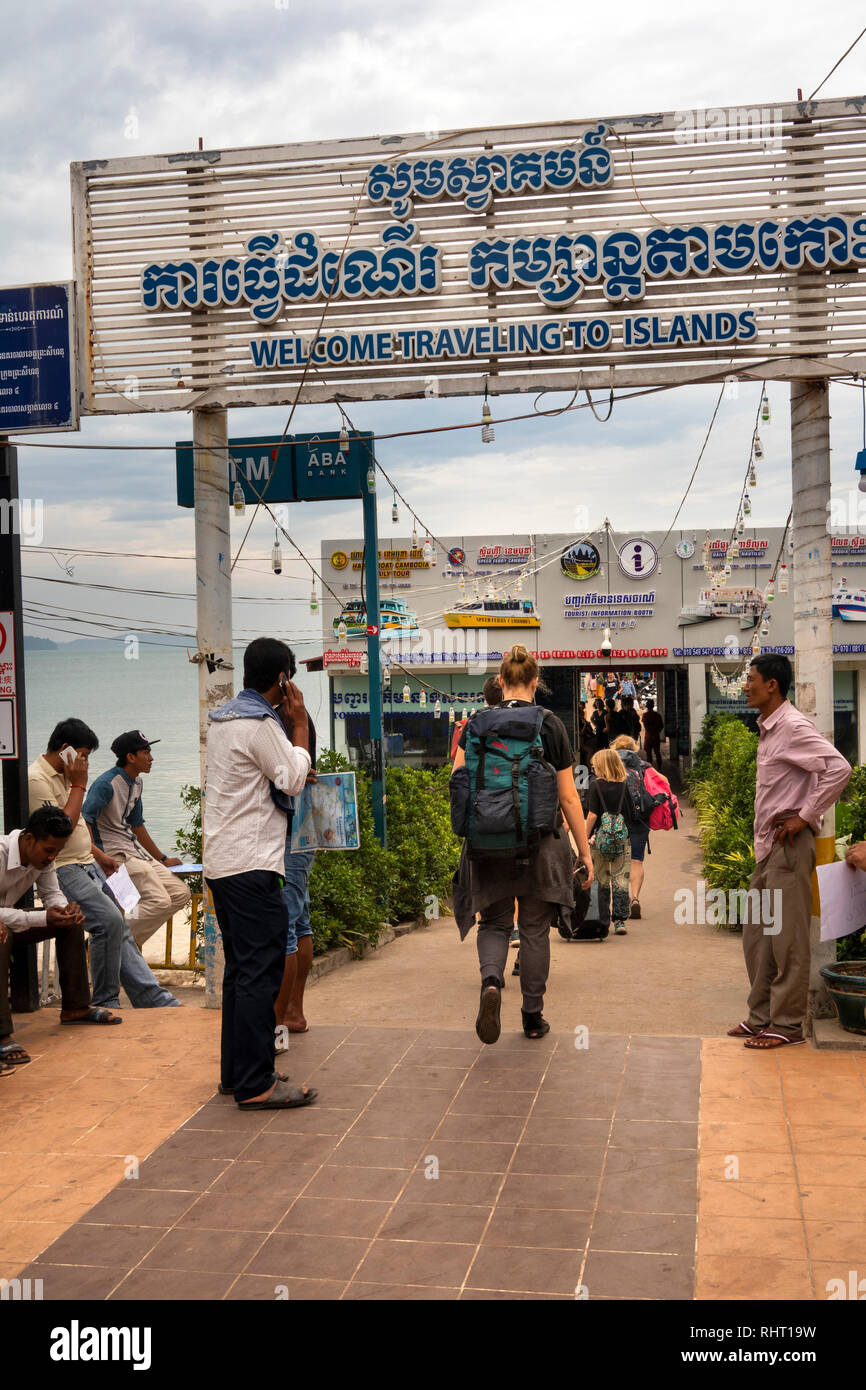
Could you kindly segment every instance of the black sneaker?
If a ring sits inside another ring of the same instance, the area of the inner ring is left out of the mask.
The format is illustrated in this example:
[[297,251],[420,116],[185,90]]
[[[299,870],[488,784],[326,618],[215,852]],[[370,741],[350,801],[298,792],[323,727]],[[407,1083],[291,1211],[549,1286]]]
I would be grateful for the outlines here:
[[499,1038],[501,1029],[500,1025],[501,983],[493,977],[486,977],[482,983],[480,1003],[476,1023],[476,1034],[484,1044],[494,1044]]

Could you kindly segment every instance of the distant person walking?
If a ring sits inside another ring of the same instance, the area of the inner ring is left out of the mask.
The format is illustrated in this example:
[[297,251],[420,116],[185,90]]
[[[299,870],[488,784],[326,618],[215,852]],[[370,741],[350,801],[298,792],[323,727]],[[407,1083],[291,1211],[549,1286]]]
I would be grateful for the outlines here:
[[729,1036],[744,1037],[747,1049],[766,1050],[803,1042],[810,969],[811,881],[816,862],[815,836],[821,829],[823,813],[834,803],[850,779],[852,770],[845,758],[787,698],[794,672],[785,656],[767,654],[752,659],[746,686],[747,705],[759,712],[754,836],[756,867],[750,882],[750,909],[752,889],[763,902],[765,891],[781,899],[781,915],[774,908],[772,924],[754,920],[753,910],[743,925],[743,947],[750,985],[748,1018],[729,1031]]
[[590,840],[594,870],[600,893],[610,892],[611,901],[611,919],[616,935],[627,935],[625,923],[630,913],[629,881],[631,864],[630,833],[636,818],[628,791],[624,762],[612,748],[595,753],[591,765],[596,778],[590,782],[587,797],[586,827]]
[[644,858],[649,849],[650,828],[648,819],[644,819],[641,810],[641,782],[644,768],[649,765],[640,758],[636,739],[621,734],[615,741],[613,747],[625,766],[633,813],[629,826],[630,858],[629,883],[630,919],[641,919],[640,893],[644,880]]
[[656,709],[654,700],[650,698],[646,700],[646,707],[641,719],[644,735],[644,746],[647,757],[647,761],[651,763],[656,759],[659,770],[662,768],[661,739],[664,727],[662,718]]
[[596,751],[606,748],[608,744],[606,709],[604,702],[601,697],[596,697],[593,703],[593,709],[591,720],[595,735]]

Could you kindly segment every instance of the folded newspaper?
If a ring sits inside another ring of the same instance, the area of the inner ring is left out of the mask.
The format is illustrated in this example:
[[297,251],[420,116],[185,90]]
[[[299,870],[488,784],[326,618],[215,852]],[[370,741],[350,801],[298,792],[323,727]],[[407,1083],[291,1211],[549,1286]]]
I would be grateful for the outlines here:
[[292,837],[292,851],[359,849],[359,829],[354,772],[318,775],[316,782],[306,785],[296,799]]

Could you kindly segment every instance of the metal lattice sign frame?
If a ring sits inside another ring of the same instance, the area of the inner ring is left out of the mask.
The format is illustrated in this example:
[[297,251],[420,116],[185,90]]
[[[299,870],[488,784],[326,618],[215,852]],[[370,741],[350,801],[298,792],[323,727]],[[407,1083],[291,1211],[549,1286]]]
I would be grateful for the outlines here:
[[184,409],[194,405],[271,405],[341,398],[347,401],[559,389],[669,385],[731,374],[760,377],[831,376],[866,369],[866,98],[411,135],[77,163],[71,169],[82,408],[85,414]]

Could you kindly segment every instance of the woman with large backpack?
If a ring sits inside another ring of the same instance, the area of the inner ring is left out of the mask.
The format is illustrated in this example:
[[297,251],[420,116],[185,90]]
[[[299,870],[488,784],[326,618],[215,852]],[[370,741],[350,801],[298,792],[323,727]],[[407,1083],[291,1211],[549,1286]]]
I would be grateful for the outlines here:
[[465,839],[460,864],[454,879],[454,912],[463,939],[479,914],[477,944],[482,986],[475,1032],[484,1043],[494,1044],[500,1036],[500,1005],[516,897],[518,904],[523,1031],[530,1038],[540,1038],[550,1030],[541,1013],[550,960],[549,931],[561,905],[573,909],[575,861],[563,822],[571,829],[590,884],[593,870],[585,823],[572,771],[574,759],[566,728],[554,714],[534,705],[540,672],[536,658],[523,645],[515,645],[502,660],[499,676],[504,698],[499,708],[478,714],[463,733],[454,764],[450,785],[452,826]]
[[612,746],[625,765],[633,816],[629,829],[630,853],[629,891],[630,895],[630,918],[641,919],[640,893],[644,878],[644,858],[649,849],[650,829],[648,815],[641,812],[643,774],[647,764],[639,755],[639,748],[636,738],[621,734],[614,742]]
[[627,784],[626,768],[618,753],[609,748],[595,753],[591,764],[595,777],[590,783],[587,796],[586,830],[591,839],[592,857],[600,892],[610,891],[611,897],[611,916],[615,935],[627,935],[626,921],[630,912],[629,880],[631,864],[630,831],[636,816]]

